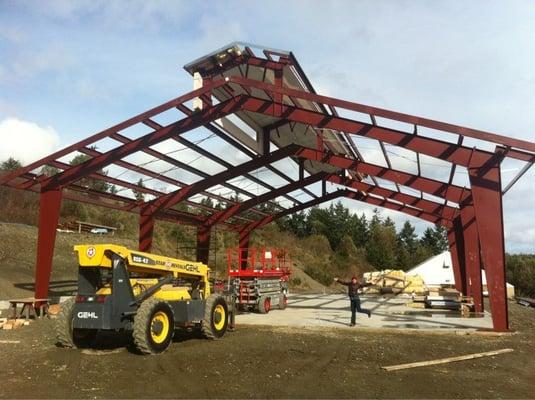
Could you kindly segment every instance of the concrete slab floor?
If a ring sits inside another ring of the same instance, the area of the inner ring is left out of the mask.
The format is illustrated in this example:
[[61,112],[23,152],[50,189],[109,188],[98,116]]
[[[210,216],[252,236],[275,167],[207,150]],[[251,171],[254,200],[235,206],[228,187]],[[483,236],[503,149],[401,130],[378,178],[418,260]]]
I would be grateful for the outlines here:
[[[457,311],[430,309],[418,309],[406,306],[411,299],[403,296],[387,297],[376,295],[361,295],[361,303],[363,308],[371,310],[372,314],[371,319],[365,314],[357,313],[357,327],[395,329],[420,329],[442,331],[474,331],[480,329],[492,329],[492,322],[490,313],[486,312],[481,315],[465,318]],[[286,310],[279,310],[275,308],[266,315],[255,313],[247,313],[236,315],[236,324],[308,327],[348,327],[350,320],[350,305],[347,295],[339,294],[290,294],[288,298],[288,306]]]

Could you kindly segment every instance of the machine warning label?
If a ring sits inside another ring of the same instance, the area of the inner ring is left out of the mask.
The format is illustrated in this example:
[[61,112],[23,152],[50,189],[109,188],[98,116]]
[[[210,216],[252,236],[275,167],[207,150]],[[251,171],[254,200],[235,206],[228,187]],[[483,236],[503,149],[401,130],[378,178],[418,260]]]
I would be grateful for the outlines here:
[[93,247],[88,247],[86,251],[86,255],[88,258],[92,258],[96,253],[96,249]]

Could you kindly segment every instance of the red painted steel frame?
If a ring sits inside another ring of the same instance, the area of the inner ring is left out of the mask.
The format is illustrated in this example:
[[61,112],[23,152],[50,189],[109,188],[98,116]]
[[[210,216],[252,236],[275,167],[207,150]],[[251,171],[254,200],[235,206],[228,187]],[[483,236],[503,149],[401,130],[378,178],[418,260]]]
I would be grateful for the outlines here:
[[484,266],[486,274],[487,286],[495,331],[505,331],[509,329],[507,297],[505,273],[505,252],[501,184],[501,177],[499,165],[500,160],[496,158],[481,168],[469,168],[469,175],[474,205],[475,216]]
[[[0,185],[40,192],[39,234],[36,267],[36,297],[47,297],[58,218],[62,197],[116,209],[139,213],[139,249],[146,251],[151,249],[155,219],[197,225],[197,260],[208,263],[211,229],[216,224],[239,231],[239,247],[248,248],[250,232],[276,219],[321,203],[343,197],[402,212],[447,227],[456,288],[474,297],[476,310],[482,310],[481,266],[485,269],[495,331],[509,329],[507,312],[501,178],[499,165],[504,157],[525,161],[526,165],[502,193],[507,191],[535,161],[535,143],[319,95],[314,90],[293,54],[264,51],[265,59],[254,55],[252,48],[246,47],[240,55],[214,66],[214,70],[201,70],[203,87],[172,100],[18,170],[0,177]],[[180,135],[202,125],[252,160],[234,166]],[[245,123],[257,114],[269,117],[270,123],[257,129],[258,149],[253,150],[212,122],[236,112]],[[211,175],[149,147],[168,139],[172,139],[225,169],[222,173]],[[202,178],[190,185],[122,159],[138,150]],[[317,149],[292,144],[269,153],[273,134],[286,124],[307,126],[316,135]],[[111,164],[180,188],[167,194],[98,172]],[[101,193],[76,182],[83,178],[98,180],[153,196],[153,201],[138,201],[113,193]],[[393,169],[385,144],[415,151],[418,173],[412,174]],[[420,154],[446,161],[451,164],[450,176],[447,182],[427,178],[421,175]],[[386,162],[386,167],[365,162],[352,135],[377,140]],[[264,166],[288,182],[277,188],[248,173]],[[227,181],[240,175],[266,188],[268,192],[257,196]],[[288,157],[299,164],[299,179],[294,181],[271,164]],[[241,203],[208,191],[219,184],[251,198]],[[186,117],[165,127],[152,118],[172,109],[181,111]],[[453,143],[418,134],[418,126],[458,135]],[[230,204],[223,211],[187,199],[198,194]],[[457,165],[469,169],[470,189],[452,184]],[[119,132],[140,123],[154,131],[132,140]],[[378,117],[409,124],[415,128],[409,133],[378,125]],[[495,144],[494,152],[463,146],[465,136]],[[314,172],[305,177],[305,161],[336,167],[337,173]],[[105,137],[119,142],[120,146],[103,153],[89,147]],[[88,155],[89,159],[80,165],[68,165],[59,160],[75,151]],[[371,124],[340,116],[338,109],[368,114]],[[323,130],[335,131],[337,141],[347,152],[341,154],[323,137]],[[49,177],[30,173],[46,164],[61,169],[59,173]],[[285,73],[291,70],[300,78],[302,90],[288,87]],[[303,203],[289,193],[299,188],[313,199]],[[199,97],[203,103],[202,110],[192,111],[184,103]],[[263,73],[262,81],[247,78],[248,68],[259,68]],[[297,204],[287,209],[272,201],[280,195]],[[195,214],[173,208],[179,201],[202,213]],[[396,191],[377,186],[377,177],[394,183]],[[326,181],[350,188],[326,193]],[[305,186],[321,181],[323,194],[317,195]],[[277,213],[267,213],[255,207],[269,201]],[[245,76],[223,76],[230,68],[238,67],[242,75],[244,66]],[[412,196],[402,192],[400,186],[418,190],[422,197]],[[442,198],[443,204],[423,198],[425,193]],[[231,222],[239,219],[248,223],[241,227]],[[374,185],[363,182],[364,176],[369,176]],[[264,81],[269,69],[273,82]],[[352,178],[341,177],[346,170]],[[250,210],[247,216],[239,215]]]
[[35,274],[35,297],[41,299],[48,298],[48,290],[51,273],[55,239],[56,237],[56,228],[58,224],[59,214],[61,205],[62,195],[61,190],[55,189],[41,192],[40,197],[39,225],[38,236],[37,254]]

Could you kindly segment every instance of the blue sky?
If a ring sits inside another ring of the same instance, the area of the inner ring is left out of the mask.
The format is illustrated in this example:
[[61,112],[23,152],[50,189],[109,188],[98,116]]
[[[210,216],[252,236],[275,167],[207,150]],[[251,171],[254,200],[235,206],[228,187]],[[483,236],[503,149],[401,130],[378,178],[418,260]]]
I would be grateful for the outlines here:
[[[191,89],[191,77],[181,68],[184,64],[229,42],[239,40],[293,51],[318,91],[327,95],[535,141],[535,3],[528,1],[346,1],[187,2],[183,1],[12,1],[0,0],[0,141],[0,159],[9,154],[28,161],[112,125]],[[505,196],[506,244],[510,251],[535,251],[535,211],[530,209],[535,191],[532,184],[535,172],[531,171]],[[353,210],[371,212],[368,208],[353,202],[348,204]],[[515,166],[510,166],[504,174],[514,173]],[[15,134],[5,126],[21,128]],[[392,214],[398,222],[406,217]],[[419,231],[426,226],[418,222]]]

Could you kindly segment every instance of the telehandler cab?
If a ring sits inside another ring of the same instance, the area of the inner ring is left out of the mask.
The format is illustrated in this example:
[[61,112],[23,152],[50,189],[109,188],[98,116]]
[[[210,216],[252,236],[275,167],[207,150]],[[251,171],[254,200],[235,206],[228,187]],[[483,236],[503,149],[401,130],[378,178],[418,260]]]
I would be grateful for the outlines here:
[[134,343],[141,353],[154,354],[162,352],[170,345],[176,328],[198,327],[207,339],[216,339],[222,337],[226,332],[229,322],[229,304],[233,305],[232,301],[227,302],[226,296],[210,293],[209,270],[208,266],[202,263],[176,259],[130,250],[121,246],[105,244],[74,246],[79,262],[78,296],[63,303],[58,319],[57,330],[58,341],[65,347],[73,347],[91,344],[99,330],[118,331],[131,331]]

